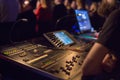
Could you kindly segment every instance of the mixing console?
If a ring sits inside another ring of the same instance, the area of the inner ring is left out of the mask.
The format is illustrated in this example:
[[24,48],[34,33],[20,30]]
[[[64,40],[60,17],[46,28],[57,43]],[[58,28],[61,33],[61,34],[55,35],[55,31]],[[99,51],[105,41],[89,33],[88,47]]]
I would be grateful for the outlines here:
[[[73,77],[74,79],[75,75],[80,74],[80,68],[83,61],[84,55],[83,57],[82,53],[80,54],[72,51],[62,50],[59,51],[59,50],[55,51],[54,50],[54,54],[51,54],[45,58],[40,60],[41,61],[37,61],[31,64],[31,65],[43,70],[44,70],[52,74],[53,74],[53,75],[65,80],[69,80],[73,79],[74,80]],[[54,55],[55,54],[57,55]]]
[[1,55],[16,62],[20,63],[20,64],[31,68],[38,71],[39,72],[43,72],[48,75],[43,75],[46,76],[52,76],[50,77],[56,80],[56,79],[59,80],[57,79],[66,80],[76,80],[73,78],[76,78],[76,75],[79,75],[79,79],[77,77],[77,80],[81,80],[80,79],[80,68],[84,58],[86,55],[86,53],[84,52],[79,53],[74,51],[62,49],[50,49],[46,47],[39,44],[35,44],[28,42],[23,42],[25,43],[20,43],[15,45],[9,46],[7,46],[1,47],[1,53],[2,53]]
[[45,52],[43,51],[48,51],[48,49],[47,48],[43,46],[38,44],[24,43],[22,44],[18,44],[16,45],[3,48],[2,47],[1,53],[2,53],[7,56],[13,59],[19,61],[17,62],[23,63],[29,61],[38,57],[44,55]]

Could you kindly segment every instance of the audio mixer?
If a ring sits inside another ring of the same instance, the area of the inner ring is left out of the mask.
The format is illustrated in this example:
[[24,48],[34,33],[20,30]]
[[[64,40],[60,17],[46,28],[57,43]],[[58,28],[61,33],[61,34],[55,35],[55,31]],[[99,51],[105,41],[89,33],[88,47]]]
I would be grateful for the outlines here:
[[38,44],[34,44],[30,42],[21,42],[23,43],[13,44],[15,45],[3,46],[1,48],[1,53],[0,55],[4,57],[20,64],[26,66],[33,69],[30,70],[34,70],[40,73],[46,74],[42,76],[48,77],[48,76],[53,80],[75,80],[75,79],[77,75],[79,77],[76,80],[80,80],[80,68],[85,56],[86,56],[86,52],[80,52],[82,53],[78,52],[80,53],[74,51],[62,49],[53,48],[55,49],[50,49],[45,46]]

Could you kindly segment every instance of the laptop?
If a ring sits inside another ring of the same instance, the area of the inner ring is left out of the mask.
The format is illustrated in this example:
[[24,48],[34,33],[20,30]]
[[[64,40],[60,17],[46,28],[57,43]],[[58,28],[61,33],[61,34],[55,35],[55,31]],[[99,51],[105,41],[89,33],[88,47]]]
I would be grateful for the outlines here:
[[75,13],[75,14],[77,22],[77,30],[78,28],[77,32],[78,30],[80,34],[81,35],[77,37],[88,39],[95,40],[98,39],[96,37],[96,33],[95,35],[94,29],[91,24],[88,12],[87,10],[77,10],[76,8]]

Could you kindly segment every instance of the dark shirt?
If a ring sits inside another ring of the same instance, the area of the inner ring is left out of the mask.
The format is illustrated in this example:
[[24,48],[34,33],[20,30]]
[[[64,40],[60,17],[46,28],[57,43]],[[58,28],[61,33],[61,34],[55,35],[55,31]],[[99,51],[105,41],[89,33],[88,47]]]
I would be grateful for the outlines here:
[[[33,9],[28,9],[30,10],[27,10],[23,12],[18,15],[17,21],[14,26],[15,26],[13,31],[14,39],[17,40],[23,40],[30,39],[34,37],[35,37],[35,32],[36,18],[35,14],[33,13]],[[25,21],[21,19],[26,19],[26,21]],[[18,35],[21,35],[21,37],[18,37]],[[15,33],[17,34],[14,34]]]
[[42,34],[50,31],[54,29],[52,28],[54,28],[51,20],[52,20],[52,14],[48,8],[42,8],[42,6],[39,10],[38,19],[38,28],[39,26],[38,33],[39,35],[43,35]]
[[65,6],[63,5],[65,4],[58,4],[60,5],[56,5],[53,9],[53,21],[56,23],[57,20],[67,15],[67,10]]
[[110,14],[106,20],[106,22],[104,24],[99,36],[97,42],[98,42],[106,47],[111,51],[118,57],[120,57],[120,35],[119,37],[120,33],[120,10],[118,9],[116,10],[115,10]]
[[96,31],[99,31],[102,27],[105,21],[105,18],[99,15],[98,15],[97,11],[93,13],[94,14],[90,16],[90,18],[91,24]]

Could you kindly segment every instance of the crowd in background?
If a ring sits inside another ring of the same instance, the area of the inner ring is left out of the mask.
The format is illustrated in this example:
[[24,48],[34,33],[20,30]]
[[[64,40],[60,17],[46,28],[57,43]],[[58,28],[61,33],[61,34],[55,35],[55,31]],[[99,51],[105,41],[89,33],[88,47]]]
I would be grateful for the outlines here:
[[[119,71],[119,66],[117,68],[115,63],[119,63],[117,65],[119,65],[120,65],[120,53],[119,55],[120,49],[119,47],[120,43],[120,38],[118,37],[120,30],[119,26],[120,24],[120,15],[119,17],[120,12],[119,8],[120,6],[117,1],[119,0],[70,0],[11,0],[0,0],[0,44],[8,40],[10,40],[10,42],[14,42],[13,38],[14,36],[14,39],[20,40],[22,35],[23,40],[28,39],[42,35],[47,32],[59,30],[59,28],[65,30],[63,29],[67,30],[71,28],[71,27],[74,23],[73,17],[75,15],[74,10],[78,9],[79,10],[87,10],[90,18],[91,24],[94,28],[95,30],[100,31],[101,31],[97,40],[91,49],[84,61],[81,68],[81,73],[85,79],[86,80],[86,76],[97,75],[103,73],[103,72],[108,74],[114,70]],[[118,74],[118,79],[116,80],[119,80],[119,76],[120,74]],[[100,30],[102,27],[103,26],[103,30]],[[66,20],[70,20],[70,23],[69,21],[67,22]],[[101,79],[99,80],[104,80],[102,79]]]
[[[75,9],[84,10],[88,10],[89,15],[92,26],[97,30],[101,27],[104,22],[104,17],[100,16],[97,11],[99,7],[100,3],[100,1],[95,0],[13,0],[18,2],[14,4],[12,2],[9,2],[10,5],[12,3],[12,7],[10,6],[12,8],[17,8],[16,10],[10,9],[9,8],[9,12],[12,12],[11,19],[13,19],[12,21],[8,21],[9,19],[4,20],[4,21],[2,20],[4,16],[2,16],[2,18],[0,14],[0,20],[1,23],[8,22],[18,22],[23,21],[23,23],[25,18],[28,22],[28,26],[32,27],[31,30],[31,31],[34,30],[35,35],[37,35],[38,36],[43,34],[43,33],[57,30],[57,26],[61,26],[61,29],[68,29],[74,24],[74,20],[72,24],[72,19],[68,18],[68,19],[66,17],[66,21],[67,20],[71,20],[71,22],[66,23],[64,19],[63,18],[70,15],[75,15],[74,12]],[[6,2],[10,0],[0,0],[1,1],[6,1]],[[5,15],[10,14],[8,13],[3,13]],[[69,24],[70,25],[65,25],[65,24]],[[15,6],[17,3],[17,7]],[[67,28],[64,27],[66,26]],[[2,9],[2,7],[0,8]],[[2,11],[1,12],[2,15]],[[14,18],[13,16],[14,14]],[[15,24],[14,26],[16,26]],[[61,22],[63,23],[60,23]]]

